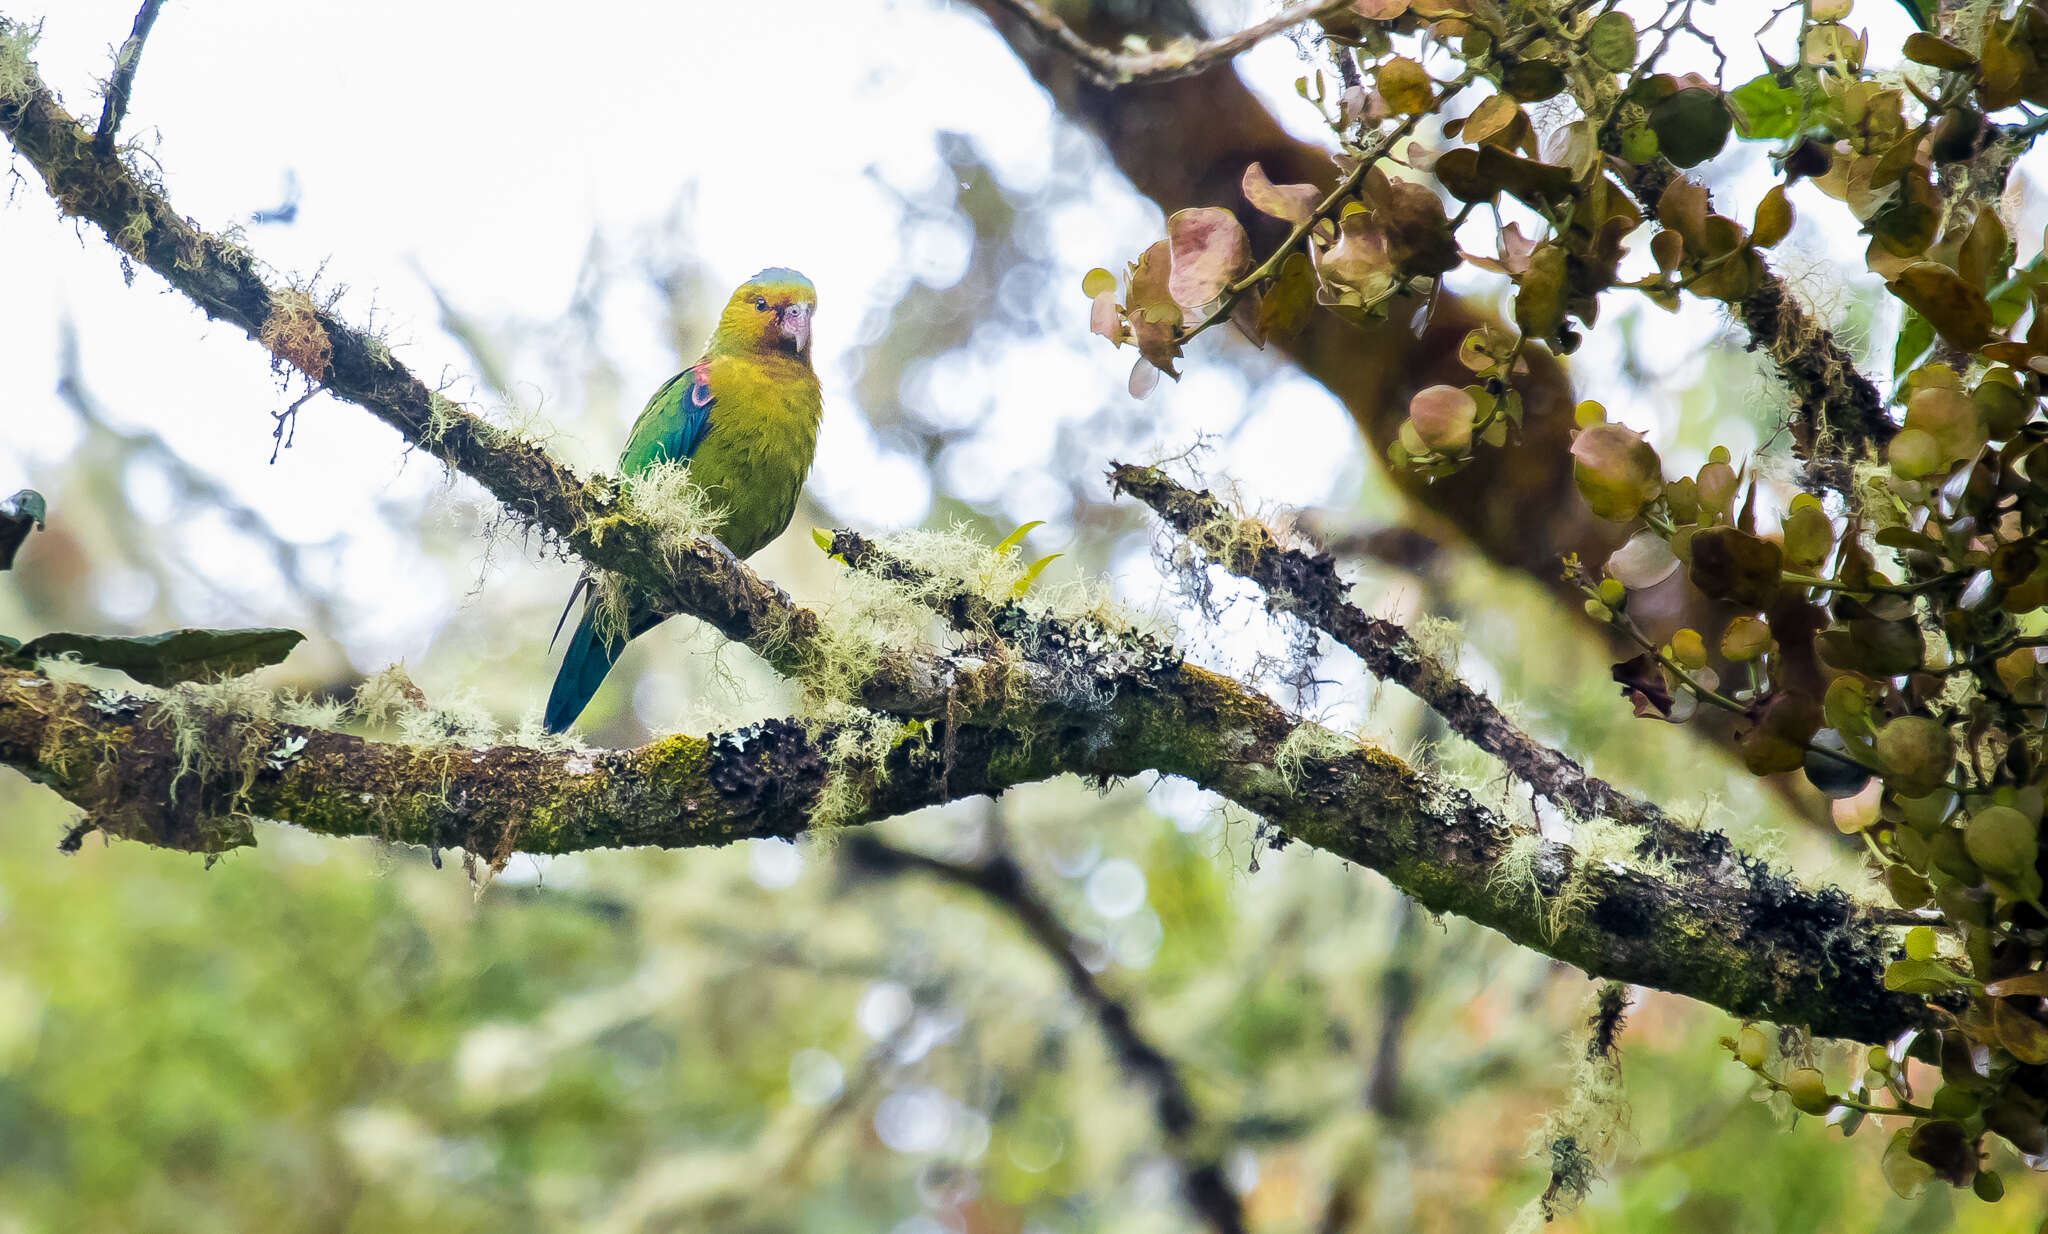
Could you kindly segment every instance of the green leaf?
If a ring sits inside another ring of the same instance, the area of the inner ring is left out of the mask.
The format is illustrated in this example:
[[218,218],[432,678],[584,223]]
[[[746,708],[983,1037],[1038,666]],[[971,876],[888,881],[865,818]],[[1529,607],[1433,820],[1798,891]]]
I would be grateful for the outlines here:
[[1026,570],[1023,576],[1013,587],[1013,596],[1018,597],[1025,595],[1043,570],[1053,561],[1064,555],[1063,553],[1054,553],[1033,562]]
[[105,636],[71,633],[45,634],[18,648],[17,656],[32,659],[72,654],[87,663],[118,670],[145,684],[163,686],[185,681],[241,675],[282,661],[306,637],[296,630],[277,628],[217,630],[184,628],[149,636]]
[[19,490],[0,504],[0,570],[10,570],[17,552],[31,530],[43,528],[46,517],[46,503],[41,494],[33,490]]
[[1909,306],[1904,306],[1902,313],[1901,327],[1895,343],[1893,367],[1895,380],[1913,370],[1934,344],[1936,333],[1931,322]]
[[1934,18],[1935,6],[1932,0],[1898,0],[1900,7],[1905,10],[1920,30],[1930,32],[1936,29]]
[[2037,255],[2033,260],[2016,269],[2006,278],[1994,286],[1988,296],[1993,312],[1993,324],[2001,330],[2011,327],[2031,301],[2032,288],[2042,279],[2041,256]]
[[1660,151],[1678,167],[1691,167],[1712,157],[1722,149],[1729,135],[1732,119],[1728,103],[1718,91],[1702,87],[1691,87],[1678,91],[1649,109],[1649,123],[1658,140]]
[[1637,34],[1629,18],[1622,13],[1609,11],[1595,20],[1587,33],[1586,45],[1594,60],[1603,66],[1617,73],[1634,67],[1638,49]]
[[1030,531],[1043,524],[1044,520],[1033,520],[1018,527],[995,546],[994,551],[999,555],[1005,555],[1017,548]]
[[1802,93],[1795,87],[1781,85],[1773,74],[1765,73],[1730,91],[1727,97],[1735,112],[1741,136],[1749,140],[1780,140],[1792,137],[1796,131],[1803,104]]
[[1902,959],[1891,963],[1886,967],[1883,977],[1884,988],[1890,991],[1912,994],[1931,994],[1953,989],[1973,987],[1976,983],[1939,961]]
[[833,536],[821,528],[814,528],[812,534],[814,542],[822,551],[829,555],[832,553]]

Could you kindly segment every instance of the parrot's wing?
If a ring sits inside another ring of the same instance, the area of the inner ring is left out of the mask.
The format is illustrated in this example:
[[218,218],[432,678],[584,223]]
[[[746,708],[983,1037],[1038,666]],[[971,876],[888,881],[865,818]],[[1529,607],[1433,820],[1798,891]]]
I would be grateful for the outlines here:
[[687,460],[692,457],[708,429],[715,397],[711,389],[708,362],[701,362],[669,379],[652,397],[636,421],[620,459],[621,470],[629,474],[641,471],[658,462]]

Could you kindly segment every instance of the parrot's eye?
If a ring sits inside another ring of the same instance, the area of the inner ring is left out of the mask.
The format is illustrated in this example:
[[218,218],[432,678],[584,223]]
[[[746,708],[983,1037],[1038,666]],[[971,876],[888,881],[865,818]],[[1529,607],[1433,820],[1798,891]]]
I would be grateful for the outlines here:
[[764,297],[757,296],[754,301],[754,305],[758,311],[767,311],[769,307],[768,303]]

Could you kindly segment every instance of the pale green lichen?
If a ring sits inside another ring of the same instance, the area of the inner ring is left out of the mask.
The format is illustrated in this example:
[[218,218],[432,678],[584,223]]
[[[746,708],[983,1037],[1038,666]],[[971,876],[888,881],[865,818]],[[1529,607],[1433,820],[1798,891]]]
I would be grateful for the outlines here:
[[391,726],[402,715],[424,704],[425,696],[406,671],[402,663],[394,663],[369,675],[358,685],[348,706],[349,713],[353,719],[371,726]]
[[[1544,1223],[1575,1210],[1607,1167],[1612,1164],[1629,1129],[1629,1115],[1619,1053],[1610,1039],[1604,1043],[1574,1038],[1568,1042],[1575,1059],[1565,1099],[1530,1136],[1528,1154],[1546,1166],[1552,1180],[1543,1197],[1535,1204]],[[1596,1024],[1608,1018],[1604,988],[1587,1004],[1588,1020]],[[1510,1228],[1516,1230],[1529,1228],[1527,1208]]]
[[40,25],[30,26],[0,18],[0,100],[16,103],[26,100],[33,91],[38,76],[30,56],[40,37]]
[[205,782],[224,776],[238,776],[222,812],[239,814],[276,734],[279,706],[279,695],[247,675],[210,683],[184,682],[163,690],[157,696],[157,707],[149,721],[152,726],[168,726],[178,766],[169,789],[175,802],[180,783],[190,774]]
[[398,725],[399,739],[402,744],[424,747],[451,744],[480,749],[496,744],[499,736],[495,720],[472,693],[462,692],[443,703],[419,706],[402,713]]
[[1489,891],[1501,895],[1523,894],[1536,903],[1542,903],[1543,893],[1535,865],[1546,847],[1543,837],[1534,830],[1516,831],[1488,878]]
[[[626,479],[618,512],[591,520],[587,526],[593,540],[601,544],[609,524],[627,518],[652,530],[652,552],[666,570],[678,569],[685,554],[703,538],[717,534],[724,522],[727,510],[691,479],[687,462],[663,461]],[[633,623],[635,588],[625,577],[604,570],[592,572],[592,599],[596,607],[596,629],[607,638],[628,631]]]
[[466,414],[460,406],[437,391],[429,394],[429,417],[421,432],[421,443],[430,450],[436,449],[449,430]]
[[455,745],[479,750],[506,740],[490,713],[472,693],[461,692],[442,702],[430,701],[401,664],[392,664],[365,678],[346,707],[345,717],[370,727],[396,731],[398,743],[425,748]]
[[1433,614],[1420,617],[1410,628],[1411,636],[1419,649],[1447,672],[1456,673],[1466,640],[1463,628],[1453,620]]
[[884,781],[888,756],[901,742],[921,737],[926,726],[920,721],[907,721],[855,708],[845,713],[825,750],[826,777],[810,813],[808,833],[815,843],[831,844],[837,828],[860,819],[868,807],[874,789]]
[[322,699],[290,693],[280,695],[277,717],[286,724],[322,730],[337,730],[346,722],[349,711],[348,703],[340,699]]
[[836,709],[851,705],[888,655],[914,651],[932,643],[936,617],[911,588],[863,571],[847,571],[837,581],[834,595],[817,608],[822,625],[799,674],[805,713],[814,718],[830,717]]
[[1274,752],[1272,767],[1290,793],[1295,791],[1304,766],[1310,759],[1325,762],[1356,751],[1360,744],[1357,738],[1311,722],[1305,722],[1295,726]]

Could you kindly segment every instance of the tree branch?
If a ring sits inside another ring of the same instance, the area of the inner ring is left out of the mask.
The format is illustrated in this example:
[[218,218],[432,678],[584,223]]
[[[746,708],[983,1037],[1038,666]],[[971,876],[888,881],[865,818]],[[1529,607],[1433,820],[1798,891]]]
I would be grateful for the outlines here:
[[[830,549],[851,566],[909,586],[957,629],[1007,639],[1029,660],[1086,649],[1078,663],[1041,663],[1042,679],[1073,695],[1115,691],[1113,707],[1121,712],[1139,678],[1151,677],[1144,690],[1176,699],[1170,711],[1148,713],[1141,726],[1164,721],[1159,744],[1140,738],[1149,769],[1182,775],[1263,817],[1291,837],[1376,870],[1431,910],[1471,917],[1537,950],[1601,975],[1672,990],[1667,962],[1720,934],[1727,939],[1726,961],[1738,970],[1792,942],[1765,943],[1756,930],[1786,930],[1805,939],[1789,947],[1833,974],[1868,964],[1861,994],[1836,986],[1829,999],[1851,997],[1866,1003],[1866,1012],[1831,1005],[1853,1019],[1925,1016],[1925,1004],[1882,991],[1881,969],[1892,948],[1876,917],[1835,890],[1804,889],[1737,850],[1694,839],[1685,851],[1717,854],[1667,879],[1579,853],[1510,824],[1456,788],[1376,747],[1346,744],[1230,679],[1182,663],[1171,673],[1118,673],[1125,681],[1074,682],[1102,647],[1102,631],[1029,615],[1018,602],[994,603],[964,587],[933,589],[930,574],[856,533],[839,531]],[[1625,951],[1660,972],[1657,978],[1627,977],[1610,970]],[[1839,926],[1863,937],[1842,952],[1821,958]],[[1647,926],[1652,934],[1676,926],[1686,937],[1623,939]],[[1130,720],[1118,720],[1115,732],[1129,740]],[[1582,944],[1593,949],[1576,957],[1564,953]],[[1866,944],[1875,947],[1861,959],[1850,958]],[[1736,952],[1756,947],[1746,962]]]
[[[1797,407],[1793,425],[1800,455],[1808,464],[1809,484],[1822,484],[1848,496],[1852,487],[1848,462],[1884,447],[1899,430],[1885,413],[1883,398],[1826,326],[1813,320],[1785,282],[1758,253],[1762,276],[1755,287],[1732,306],[1751,338],[1753,348],[1764,351],[1793,395]],[[1663,193],[1681,173],[1661,158],[1630,165],[1621,180],[1649,218],[1657,219]],[[1610,133],[1602,136],[1615,143],[1620,139]]]
[[1332,556],[1281,547],[1263,525],[1238,517],[1208,492],[1192,492],[1156,468],[1114,464],[1110,474],[1113,490],[1133,495],[1225,569],[1262,587],[1273,609],[1291,614],[1356,653],[1376,676],[1399,683],[1432,708],[1452,730],[1495,758],[1544,797],[1586,819],[1607,817],[1645,831],[1641,855],[1662,857],[1698,874],[1734,872],[1731,846],[1723,835],[1687,827],[1656,806],[1587,773],[1575,760],[1534,740],[1516,726],[1486,697],[1433,657],[1399,624],[1372,616],[1349,602]]
[[1213,1143],[1204,1143],[1195,1104],[1173,1060],[1139,1033],[1129,1009],[1105,989],[1081,959],[1073,937],[1050,906],[1031,885],[1024,869],[1005,851],[975,865],[951,862],[894,846],[865,834],[849,839],[844,851],[857,868],[882,874],[919,873],[977,892],[1004,910],[1055,963],[1076,999],[1087,1009],[1120,1065],[1152,1091],[1155,1119],[1180,1170],[1186,1201],[1217,1234],[1241,1234],[1246,1228],[1242,1206],[1226,1180]]
[[116,137],[126,112],[143,48],[165,0],[144,0],[135,18],[131,32],[117,53],[113,75],[108,82],[101,117],[92,143],[95,153],[103,157],[112,154]]
[[1293,26],[1346,9],[1353,0],[1300,0],[1270,17],[1230,35],[1202,42],[1181,38],[1158,52],[1114,53],[1083,38],[1056,15],[1035,0],[991,0],[995,4],[1032,25],[1052,45],[1071,58],[1090,80],[1104,88],[1160,82],[1196,75]]

